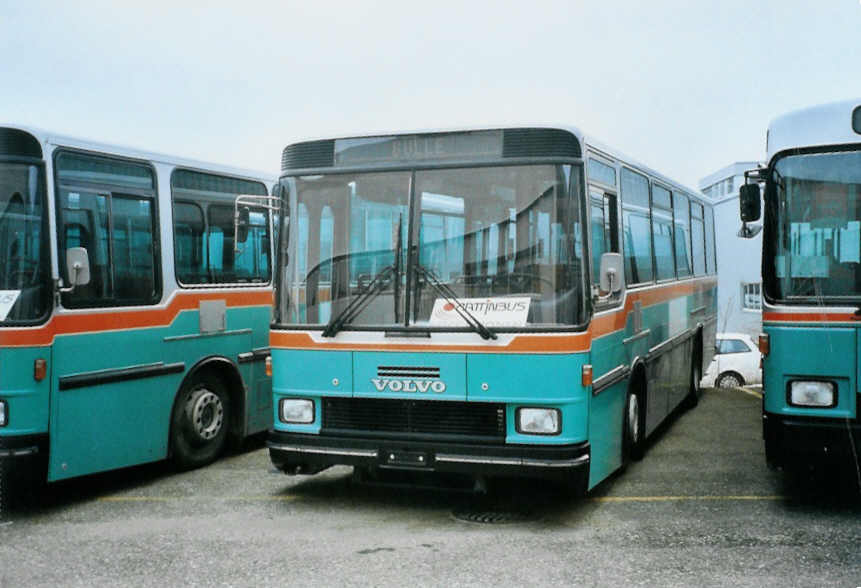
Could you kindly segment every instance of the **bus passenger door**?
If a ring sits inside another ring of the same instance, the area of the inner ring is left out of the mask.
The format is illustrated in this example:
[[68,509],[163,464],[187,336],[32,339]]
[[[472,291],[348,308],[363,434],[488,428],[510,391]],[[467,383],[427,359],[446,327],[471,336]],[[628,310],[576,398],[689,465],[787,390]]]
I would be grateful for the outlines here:
[[152,171],[146,165],[87,155],[64,153],[57,157],[58,180],[57,197],[60,274],[68,285],[70,273],[65,263],[65,250],[82,246],[87,252],[90,274],[89,282],[64,292],[55,322],[60,326],[54,342],[48,480],[56,480],[165,458],[170,409],[183,364],[168,365],[163,361],[160,325],[164,318],[157,306],[162,292],[156,203]]
[[598,294],[591,326],[592,336],[591,360],[593,371],[593,395],[591,399],[589,418],[590,439],[592,450],[592,465],[590,471],[590,487],[599,480],[603,479],[621,465],[622,449],[622,418],[628,379],[615,380],[614,375],[624,370],[629,364],[623,343],[625,322],[621,293],[607,299],[598,291],[601,255],[608,252],[619,252],[618,203],[616,194],[595,186],[589,186],[589,195],[591,283],[593,292]]

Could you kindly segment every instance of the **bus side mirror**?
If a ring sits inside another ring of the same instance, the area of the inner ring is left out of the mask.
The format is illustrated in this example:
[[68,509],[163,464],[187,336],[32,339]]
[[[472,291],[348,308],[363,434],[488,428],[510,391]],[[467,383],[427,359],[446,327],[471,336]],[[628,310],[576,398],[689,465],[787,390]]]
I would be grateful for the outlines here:
[[83,247],[75,247],[66,249],[66,265],[70,287],[60,289],[60,292],[67,293],[72,292],[76,286],[82,286],[87,285],[90,281],[90,272],[87,249]]
[[248,207],[243,206],[238,208],[237,209],[235,221],[236,223],[236,244],[246,242],[248,235],[250,223],[250,211]]
[[753,222],[759,220],[761,215],[761,210],[760,189],[758,183],[742,185],[740,189],[740,196],[739,200],[740,206],[740,216],[743,223]]
[[622,255],[618,253],[609,252],[602,254],[600,262],[600,290],[611,295],[619,293],[623,287],[623,260]]

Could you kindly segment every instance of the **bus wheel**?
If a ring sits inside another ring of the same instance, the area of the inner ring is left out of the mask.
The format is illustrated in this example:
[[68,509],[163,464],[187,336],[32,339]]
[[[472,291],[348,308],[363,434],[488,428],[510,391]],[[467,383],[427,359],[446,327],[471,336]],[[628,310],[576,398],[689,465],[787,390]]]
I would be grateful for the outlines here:
[[696,407],[698,404],[701,393],[701,388],[700,383],[702,378],[701,367],[701,362],[698,358],[698,354],[694,353],[692,360],[692,363],[690,372],[689,391],[687,396],[685,399],[685,407],[689,409]]
[[644,446],[643,431],[641,413],[642,408],[639,395],[632,391],[628,391],[625,408],[624,442],[623,445],[626,457],[638,461],[644,456]]
[[223,449],[226,441],[229,419],[229,401],[224,386],[213,374],[202,373],[183,389],[178,396],[173,409],[171,425],[171,449],[174,462],[182,469],[191,469],[205,465],[215,460]]

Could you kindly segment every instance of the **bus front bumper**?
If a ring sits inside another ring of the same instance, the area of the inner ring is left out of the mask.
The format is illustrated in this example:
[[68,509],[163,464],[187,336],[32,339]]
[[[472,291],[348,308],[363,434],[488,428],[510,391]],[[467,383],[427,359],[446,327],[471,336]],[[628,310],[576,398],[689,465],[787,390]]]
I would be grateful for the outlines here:
[[33,476],[44,478],[46,473],[48,441],[48,434],[39,434],[35,435],[0,436],[0,472],[11,480],[27,478]]
[[562,446],[539,445],[487,445],[426,441],[369,439],[324,435],[296,434],[270,430],[267,444],[273,464],[287,474],[313,474],[333,465],[350,465],[359,467],[455,473],[474,475],[520,476],[550,478],[569,483],[588,482],[590,461],[590,447],[588,442]]
[[861,423],[857,420],[811,418],[806,419],[763,413],[763,434],[766,444],[766,456],[770,464],[780,466],[791,464],[797,460],[832,461],[839,463],[854,460],[856,464],[861,465]]

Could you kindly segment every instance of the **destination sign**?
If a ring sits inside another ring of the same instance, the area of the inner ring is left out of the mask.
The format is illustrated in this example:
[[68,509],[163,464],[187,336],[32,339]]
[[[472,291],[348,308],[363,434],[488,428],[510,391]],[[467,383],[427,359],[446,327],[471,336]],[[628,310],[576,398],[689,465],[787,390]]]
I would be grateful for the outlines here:
[[461,160],[493,160],[501,158],[502,154],[503,135],[501,130],[451,133],[441,133],[346,139],[340,139],[335,141],[335,165],[394,164],[412,162],[447,162]]

